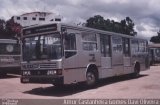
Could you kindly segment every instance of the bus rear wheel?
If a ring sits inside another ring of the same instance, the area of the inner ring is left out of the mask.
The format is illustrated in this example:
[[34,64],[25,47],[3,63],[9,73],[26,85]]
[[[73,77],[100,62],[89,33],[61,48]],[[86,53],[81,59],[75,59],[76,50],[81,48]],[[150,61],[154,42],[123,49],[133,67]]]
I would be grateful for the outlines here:
[[90,71],[89,70],[86,74],[86,83],[87,87],[91,87],[95,86],[96,82],[97,82],[97,78],[94,72]]

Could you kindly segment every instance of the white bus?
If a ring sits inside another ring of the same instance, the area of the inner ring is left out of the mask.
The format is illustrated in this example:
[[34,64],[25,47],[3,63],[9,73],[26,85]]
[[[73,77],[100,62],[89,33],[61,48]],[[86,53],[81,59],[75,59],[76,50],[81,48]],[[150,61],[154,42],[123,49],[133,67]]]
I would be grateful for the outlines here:
[[17,39],[13,39],[3,38],[4,39],[0,39],[0,75],[3,76],[1,75],[6,75],[8,73],[15,73],[20,72],[20,44],[18,40]]
[[140,39],[127,35],[111,32],[104,31],[90,28],[74,26],[69,25],[60,23],[58,24],[52,24],[33,26],[23,29],[22,40],[22,57],[21,68],[22,72],[21,81],[23,83],[46,83],[53,84],[57,86],[64,84],[72,84],[74,83],[85,82],[88,86],[92,86],[96,84],[97,80],[104,78],[128,74],[132,74],[132,76],[138,76],[140,71],[149,69],[148,45],[147,40]]
[[151,65],[156,63],[160,63],[160,44],[149,44],[149,49],[150,63]]

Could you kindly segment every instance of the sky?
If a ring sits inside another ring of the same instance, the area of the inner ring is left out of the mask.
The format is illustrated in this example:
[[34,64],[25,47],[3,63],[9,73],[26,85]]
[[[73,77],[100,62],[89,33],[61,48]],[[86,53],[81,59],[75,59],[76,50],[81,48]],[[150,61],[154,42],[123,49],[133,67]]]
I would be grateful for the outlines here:
[[160,28],[160,0],[0,0],[0,18],[5,20],[9,19],[13,16],[17,16],[25,13],[39,11],[51,12],[62,16],[63,18],[63,22],[71,24],[79,23],[80,22],[84,23],[88,18],[93,16],[96,15],[100,15],[104,17],[106,19],[111,19],[119,22],[123,19],[128,16],[132,19],[135,24],[135,29],[138,33],[137,37],[138,36],[148,38],[152,36],[156,36]]

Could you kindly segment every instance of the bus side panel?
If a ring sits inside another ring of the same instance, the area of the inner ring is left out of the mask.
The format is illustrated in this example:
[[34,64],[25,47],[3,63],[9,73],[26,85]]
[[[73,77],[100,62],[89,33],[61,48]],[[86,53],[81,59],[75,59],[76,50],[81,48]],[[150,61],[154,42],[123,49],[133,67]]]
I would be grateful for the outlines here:
[[[90,57],[90,52],[84,52],[79,51],[76,55],[70,58],[66,59],[65,58],[64,65],[64,73],[63,71],[64,79],[64,84],[70,84],[72,83],[81,82],[86,80],[86,74],[87,68],[90,64],[94,64],[98,67],[99,67],[100,63],[100,55],[97,51],[97,53],[93,53],[95,56],[95,60],[97,61],[93,62],[91,60],[93,59],[91,55]],[[100,75],[100,69],[98,68],[98,71]]]
[[112,68],[115,74],[115,76],[122,75],[124,74],[124,70],[123,67],[124,69],[123,64],[124,66],[123,61],[123,54],[122,41],[122,37],[116,36],[112,36],[112,42],[111,40],[112,44]]
[[70,84],[84,81],[86,80],[85,74],[86,68],[73,68],[75,69],[69,68],[71,69],[67,68],[69,69],[65,69],[63,73],[64,77],[64,84]]
[[102,78],[100,79],[110,77],[114,76],[114,71],[113,70],[108,68],[109,69],[105,68],[101,68],[100,78]]
[[111,57],[101,57],[101,62],[100,75],[99,77],[102,78],[110,77],[114,76],[114,71],[112,69],[111,64],[112,66],[111,61]]
[[123,57],[124,63],[124,74],[129,74],[133,72],[131,62],[131,57]]

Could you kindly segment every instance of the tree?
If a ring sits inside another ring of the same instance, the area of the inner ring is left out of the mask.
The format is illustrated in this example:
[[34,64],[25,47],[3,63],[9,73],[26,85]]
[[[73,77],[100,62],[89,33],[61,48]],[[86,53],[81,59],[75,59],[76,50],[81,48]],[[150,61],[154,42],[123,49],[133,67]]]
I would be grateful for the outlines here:
[[132,20],[131,21],[130,17],[126,17],[126,21],[127,29],[127,33],[133,36],[137,33],[134,31],[134,24]]
[[103,17],[99,15],[95,15],[97,16],[91,17],[91,18],[87,20],[86,26],[89,27],[98,29],[102,29],[105,30],[105,21]]
[[0,30],[4,30],[5,26],[5,21],[2,19],[0,19]]
[[7,38],[20,37],[22,26],[19,24],[14,22],[13,18],[9,19],[11,20],[5,21],[2,19],[0,19],[0,38]]
[[116,22],[113,20],[107,19],[106,21],[102,16],[98,15],[93,16],[95,17],[91,17],[87,20],[86,25],[86,27],[94,28],[102,30],[110,31],[120,33],[129,35],[133,36],[137,34],[138,33],[134,31],[134,24],[132,20],[131,21],[130,17],[126,17],[126,19],[122,20],[120,21],[122,22]]
[[22,26],[19,24],[14,22],[13,18],[12,18],[6,22],[6,29],[7,33],[5,33],[9,36],[20,37]]
[[5,21],[1,19],[0,20],[0,36],[4,35],[5,33]]
[[150,41],[154,43],[160,43],[160,32],[157,32],[158,35],[156,36],[151,37]]

